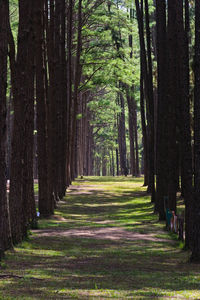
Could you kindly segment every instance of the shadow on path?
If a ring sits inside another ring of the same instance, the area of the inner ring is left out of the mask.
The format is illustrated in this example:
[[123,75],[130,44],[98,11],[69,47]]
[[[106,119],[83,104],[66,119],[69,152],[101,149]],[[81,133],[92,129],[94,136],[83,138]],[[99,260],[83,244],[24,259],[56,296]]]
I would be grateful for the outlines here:
[[[79,186],[75,185],[70,187],[65,200],[60,202],[56,215],[49,219],[41,220],[40,225],[41,229],[34,231],[29,243],[24,243],[13,252],[7,255],[7,269],[0,272],[10,274],[4,285],[0,285],[0,291],[10,296],[16,295],[21,299],[147,299],[160,299],[173,296],[184,299],[185,293],[193,295],[190,299],[197,299],[194,295],[200,298],[199,270],[198,266],[187,264],[187,254],[180,250],[176,241],[170,239],[168,233],[163,231],[163,224],[158,223],[157,216],[153,214],[153,208],[148,197],[141,187],[141,181],[125,180],[126,185],[123,190],[121,181],[109,182],[95,185],[95,181],[81,182]],[[19,278],[12,278],[12,274],[22,276]]]

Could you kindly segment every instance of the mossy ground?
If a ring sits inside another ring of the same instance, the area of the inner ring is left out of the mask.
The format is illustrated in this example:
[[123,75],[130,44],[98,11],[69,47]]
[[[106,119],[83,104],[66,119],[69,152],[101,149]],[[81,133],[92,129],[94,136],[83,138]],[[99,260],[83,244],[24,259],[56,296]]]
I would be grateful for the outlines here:
[[61,201],[55,214],[52,218],[39,220],[39,230],[33,231],[29,240],[16,247],[14,252],[7,252],[5,260],[1,263],[0,276],[0,299],[24,299],[28,300],[39,299],[163,299],[200,299],[200,265],[188,264],[189,252],[182,250],[176,236],[171,234],[164,230],[164,223],[158,222],[158,218],[153,212],[153,208],[142,184],[142,179],[101,177],[87,177],[76,181],[66,195],[65,199]]

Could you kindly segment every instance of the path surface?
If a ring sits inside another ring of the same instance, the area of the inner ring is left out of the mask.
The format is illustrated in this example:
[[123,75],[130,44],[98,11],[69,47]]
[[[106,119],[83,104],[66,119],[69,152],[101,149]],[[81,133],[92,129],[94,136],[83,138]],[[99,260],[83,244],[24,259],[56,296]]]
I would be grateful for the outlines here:
[[[152,213],[153,209],[148,197],[145,192],[141,180],[123,179],[109,179],[102,182],[98,179],[89,178],[90,180],[77,182],[68,190],[66,199],[60,202],[56,215],[47,220],[40,220],[40,229],[34,231],[29,242],[25,242],[12,253],[8,253],[4,269],[0,271],[0,299],[100,299],[200,299],[200,281],[199,266],[187,264],[188,254],[178,249],[178,242],[172,239],[163,229],[163,225],[157,221],[157,217]],[[3,298],[6,294],[9,298]]]

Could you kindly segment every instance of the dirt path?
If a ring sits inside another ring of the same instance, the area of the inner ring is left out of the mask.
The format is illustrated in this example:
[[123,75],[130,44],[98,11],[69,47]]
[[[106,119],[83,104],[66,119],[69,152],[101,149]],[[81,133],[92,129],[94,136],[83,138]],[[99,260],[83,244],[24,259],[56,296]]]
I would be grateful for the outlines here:
[[[40,229],[33,232],[30,241],[24,243],[16,249],[15,253],[8,253],[5,265],[5,269],[0,271],[0,299],[59,299],[163,299],[176,297],[183,299],[190,294],[192,299],[199,299],[199,266],[190,266],[187,262],[187,254],[179,249],[177,241],[173,240],[163,229],[163,225],[158,222],[157,217],[152,212],[152,206],[148,197],[141,186],[141,181],[128,180],[124,182],[117,181],[99,182],[81,182],[69,188],[66,199],[60,202],[56,214],[47,220],[39,220]],[[3,298],[6,294],[9,298]]]

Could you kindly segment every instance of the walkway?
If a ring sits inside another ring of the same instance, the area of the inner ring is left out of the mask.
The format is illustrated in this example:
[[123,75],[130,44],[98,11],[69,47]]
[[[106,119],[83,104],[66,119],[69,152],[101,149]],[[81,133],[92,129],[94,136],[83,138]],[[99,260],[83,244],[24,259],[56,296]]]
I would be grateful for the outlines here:
[[0,283],[0,299],[90,299],[189,299],[200,299],[200,279],[199,266],[187,264],[188,253],[180,250],[177,243],[167,232],[163,231],[164,225],[159,223],[153,212],[152,206],[143,188],[141,179],[107,178],[88,178],[90,179],[77,181],[69,190],[65,199],[61,201],[55,216],[47,220],[40,220],[40,229],[33,232],[31,239],[16,249],[15,253],[8,253],[4,268],[0,272],[2,279]]

